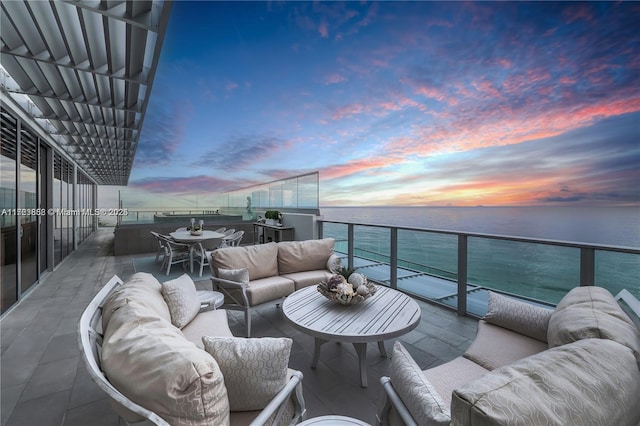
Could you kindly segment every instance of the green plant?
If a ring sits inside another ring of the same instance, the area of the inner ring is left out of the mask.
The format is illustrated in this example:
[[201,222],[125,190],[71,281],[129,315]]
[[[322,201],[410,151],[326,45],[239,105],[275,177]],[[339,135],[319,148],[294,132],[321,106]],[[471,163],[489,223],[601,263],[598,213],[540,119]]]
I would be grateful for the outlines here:
[[279,211],[275,210],[269,210],[265,212],[265,218],[267,219],[271,219],[278,220],[280,215]]
[[355,268],[351,268],[344,266],[339,270],[338,269],[338,274],[343,276],[344,278],[348,280],[349,276],[353,273],[355,272]]

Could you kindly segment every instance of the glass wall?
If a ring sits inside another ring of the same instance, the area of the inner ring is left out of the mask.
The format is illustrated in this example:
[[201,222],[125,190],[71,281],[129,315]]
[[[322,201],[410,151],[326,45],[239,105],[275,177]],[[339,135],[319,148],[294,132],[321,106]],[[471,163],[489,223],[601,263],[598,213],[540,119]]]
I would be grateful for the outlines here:
[[[3,107],[1,111],[0,190],[0,225],[2,234],[0,244],[1,313],[5,312],[14,304],[49,270],[60,263],[74,249],[74,222],[77,229],[78,244],[85,240],[93,230],[94,216],[78,214],[80,209],[93,210],[96,187],[86,174],[75,170],[74,164],[49,146],[23,121]],[[74,177],[77,173],[78,186],[74,190]],[[53,265],[49,264],[49,258],[53,258]]]
[[17,216],[11,212],[16,209],[17,169],[17,121],[3,109],[1,113],[0,174],[0,207],[4,213],[0,216],[1,235],[0,246],[1,290],[1,312],[5,312],[7,308],[17,301],[18,297],[17,278],[17,256],[16,252],[17,242]]
[[20,142],[20,163],[19,196],[18,205],[21,211],[20,218],[19,236],[21,243],[21,292],[23,293],[38,279],[38,266],[37,237],[38,231],[36,210],[38,206],[37,187],[38,154],[36,137],[30,131],[22,130]]
[[[57,151],[54,155],[54,163],[53,186],[52,195],[53,193],[52,208],[56,211],[61,211],[62,207],[62,157]],[[54,264],[57,265],[63,260],[62,241],[62,216],[56,213],[53,217],[53,240],[54,260]]]
[[[162,193],[152,193],[131,189],[121,190],[119,196],[119,206],[127,215],[117,217],[120,223],[153,223],[156,216],[167,214],[172,215],[184,215],[220,213],[226,215],[241,216],[243,220],[255,220],[257,216],[256,210],[262,211],[270,209],[276,209],[317,214],[319,210],[319,175],[317,171],[309,174],[302,175],[222,193],[201,193],[187,196]],[[111,218],[101,218],[105,220]]]

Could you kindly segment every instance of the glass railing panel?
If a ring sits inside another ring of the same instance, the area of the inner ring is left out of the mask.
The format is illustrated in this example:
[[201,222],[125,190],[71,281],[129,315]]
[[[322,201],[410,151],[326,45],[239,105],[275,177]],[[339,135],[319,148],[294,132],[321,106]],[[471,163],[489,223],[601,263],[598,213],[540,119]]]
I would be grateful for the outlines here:
[[437,301],[441,301],[449,297],[457,292],[457,235],[452,235],[412,230],[398,229],[397,280],[397,288],[419,296]]
[[610,291],[614,296],[624,289],[628,290],[635,298],[640,299],[640,256],[636,254],[596,250],[595,253],[595,285],[603,287]]
[[[395,262],[397,268],[395,272],[397,288],[420,297],[433,300],[456,309],[458,304],[458,276],[463,271],[458,270],[458,240],[467,234],[467,263],[466,312],[481,317],[487,312],[488,290],[514,295],[531,303],[545,306],[556,305],[569,290],[580,285],[582,280],[589,281],[593,272],[594,284],[606,288],[615,296],[624,288],[639,300],[640,254],[637,249],[614,248],[610,250],[582,244],[553,241],[527,241],[522,238],[442,232],[436,230],[406,229],[373,225],[323,222],[324,235],[336,238],[336,251],[341,252],[346,260],[349,251],[348,230],[351,225],[354,231],[353,249],[355,266],[372,279],[386,285],[393,285],[390,266]],[[397,229],[397,253],[391,253],[393,229]],[[595,250],[594,271],[589,270],[589,250]]]
[[334,223],[324,222],[322,228],[322,238],[334,238],[335,242],[334,251],[343,259],[342,264],[346,266],[347,261],[346,260],[349,248],[348,235],[348,224]]
[[382,284],[389,285],[391,276],[390,269],[390,237],[391,233],[389,228],[363,225],[354,225],[354,267],[370,279]]
[[468,237],[468,285],[476,285],[506,293],[545,303],[557,304],[564,295],[572,288],[580,285],[580,249],[576,248],[534,243],[485,238],[481,237]]

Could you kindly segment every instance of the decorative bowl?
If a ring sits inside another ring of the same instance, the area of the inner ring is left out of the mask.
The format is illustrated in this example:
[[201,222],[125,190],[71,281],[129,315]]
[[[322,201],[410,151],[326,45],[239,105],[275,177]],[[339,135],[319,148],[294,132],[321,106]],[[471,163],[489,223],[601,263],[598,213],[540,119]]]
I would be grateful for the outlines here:
[[203,230],[192,230],[191,229],[190,234],[194,236],[199,236],[203,235]]
[[[331,301],[344,305],[355,305],[367,299],[375,294],[377,287],[373,284],[368,282],[366,278],[362,275],[362,279],[357,283],[359,284],[354,290],[354,285],[339,275],[335,275],[326,282],[320,282],[317,287],[318,292]],[[349,281],[354,281],[350,279]]]

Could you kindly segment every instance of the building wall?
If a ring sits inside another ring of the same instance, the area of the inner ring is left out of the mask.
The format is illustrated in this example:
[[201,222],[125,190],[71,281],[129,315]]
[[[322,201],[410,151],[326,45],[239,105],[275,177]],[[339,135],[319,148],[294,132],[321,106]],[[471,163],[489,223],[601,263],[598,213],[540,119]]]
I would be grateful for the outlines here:
[[26,116],[3,102],[0,109],[1,129],[0,160],[0,218],[1,240],[0,246],[1,308],[0,313],[3,313],[24,296],[33,285],[38,283],[42,276],[53,269],[94,231],[97,223],[94,216],[83,214],[95,208],[96,185],[77,166],[67,155],[55,148],[37,133],[37,124]]

